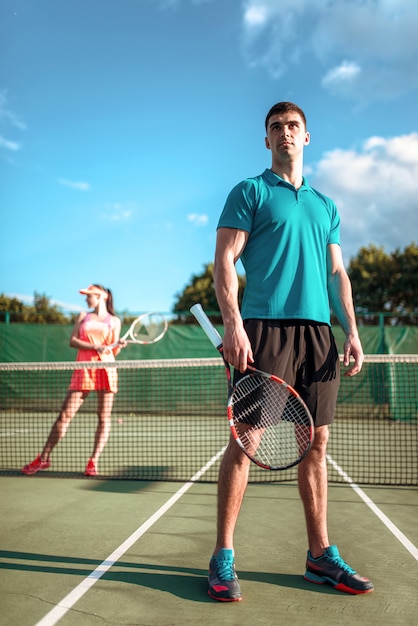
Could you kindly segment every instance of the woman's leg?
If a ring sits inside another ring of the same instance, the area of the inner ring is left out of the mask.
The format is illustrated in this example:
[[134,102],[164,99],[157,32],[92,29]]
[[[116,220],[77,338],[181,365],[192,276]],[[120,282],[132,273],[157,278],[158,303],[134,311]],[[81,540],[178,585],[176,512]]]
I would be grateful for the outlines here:
[[93,452],[90,460],[96,465],[97,465],[100,456],[108,440],[111,427],[111,415],[114,397],[114,393],[106,391],[97,391],[98,397],[98,425],[96,431]]
[[69,425],[71,421],[83,403],[89,392],[75,391],[68,391],[59,416],[52,427],[48,438],[41,455],[41,461],[47,461],[55,446],[62,440],[66,433]]

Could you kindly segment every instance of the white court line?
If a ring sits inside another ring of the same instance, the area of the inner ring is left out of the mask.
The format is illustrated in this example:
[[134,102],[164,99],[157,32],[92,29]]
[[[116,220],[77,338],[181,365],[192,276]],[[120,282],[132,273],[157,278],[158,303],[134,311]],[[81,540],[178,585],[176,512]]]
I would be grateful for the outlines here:
[[418,561],[418,550],[415,546],[397,527],[379,508],[371,499],[351,478],[334,460],[330,455],[327,455],[327,460],[352,488],[357,494],[374,513],[380,520],[392,533],[414,558]]
[[47,615],[38,622],[35,626],[54,626],[74,605],[124,554],[140,537],[170,509],[190,488],[221,456],[225,452],[226,446],[221,450],[185,484],[163,505],[147,520],[106,559],[86,578],[56,605]]

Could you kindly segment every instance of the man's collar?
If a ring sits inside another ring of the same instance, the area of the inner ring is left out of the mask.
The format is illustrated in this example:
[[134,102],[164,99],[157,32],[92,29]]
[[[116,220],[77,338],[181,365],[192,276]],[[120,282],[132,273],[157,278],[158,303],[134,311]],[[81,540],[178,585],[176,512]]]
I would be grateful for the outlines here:
[[[278,175],[273,172],[270,168],[266,168],[263,175],[271,185],[275,186],[280,184],[286,186],[294,188],[292,184],[282,178]],[[299,189],[305,188],[306,189],[310,189],[310,186],[306,178],[303,175],[302,180],[302,184]]]

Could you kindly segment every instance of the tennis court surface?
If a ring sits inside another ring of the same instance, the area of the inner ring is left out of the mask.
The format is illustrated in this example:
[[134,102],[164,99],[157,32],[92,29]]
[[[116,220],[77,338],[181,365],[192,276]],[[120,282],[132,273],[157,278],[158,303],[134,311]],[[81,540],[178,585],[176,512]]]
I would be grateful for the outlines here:
[[[179,362],[119,362],[120,390],[115,405],[111,438],[101,458],[98,478],[83,478],[82,473],[91,449],[95,425],[95,398],[89,398],[83,411],[74,419],[66,438],[54,452],[52,468],[33,477],[20,476],[20,468],[39,453],[62,403],[74,364],[0,364],[0,464],[1,516],[0,585],[1,622],[10,626],[124,624],[149,626],[234,624],[355,624],[416,625],[418,610],[418,446],[417,357],[367,357],[362,377],[342,381],[337,419],[332,429],[329,450],[329,525],[331,538],[349,564],[374,582],[375,592],[361,596],[348,596],[329,587],[312,585],[303,579],[306,550],[306,531],[294,471],[268,472],[254,467],[236,532],[236,563],[244,598],[241,603],[220,604],[207,597],[207,567],[215,539],[217,469],[229,433],[224,415],[225,384],[221,359],[185,359]],[[160,395],[156,408],[156,388]]]

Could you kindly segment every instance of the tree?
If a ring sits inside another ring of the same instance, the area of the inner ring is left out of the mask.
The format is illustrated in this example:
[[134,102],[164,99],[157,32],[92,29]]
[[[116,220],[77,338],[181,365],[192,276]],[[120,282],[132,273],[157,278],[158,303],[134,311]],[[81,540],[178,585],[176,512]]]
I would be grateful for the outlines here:
[[[190,282],[184,289],[184,290],[176,295],[176,301],[173,307],[173,312],[178,314],[178,321],[185,323],[193,323],[194,319],[189,314],[189,310],[192,305],[200,302],[214,323],[221,323],[221,317],[215,293],[213,274],[214,266],[212,262],[204,266],[203,272],[199,275],[192,275]],[[241,305],[245,282],[245,277],[238,274],[239,288],[238,300]]]
[[15,298],[11,298],[3,294],[0,295],[0,312],[3,312],[3,318],[5,319],[7,313],[10,322],[42,324],[69,324],[72,320],[74,316],[70,318],[65,315],[56,305],[51,305],[50,300],[46,295],[34,292],[34,305],[27,305]]
[[378,323],[378,313],[382,313],[391,318],[391,323],[398,323],[413,324],[417,322],[418,308],[416,297],[418,290],[418,248],[413,242],[402,252],[398,249],[388,255],[382,247],[371,245],[361,248],[356,257],[351,260],[348,270],[352,283],[356,313],[364,316],[362,320],[368,323]]
[[412,243],[401,253],[398,248],[393,254],[393,279],[391,284],[390,299],[393,310],[402,315],[407,314],[418,315],[418,303],[417,299],[418,287],[418,246]]
[[36,292],[34,294],[34,301],[32,319],[31,318],[32,323],[51,324],[68,324],[69,320],[67,316],[59,310],[58,306],[50,304],[50,299],[44,294],[40,294]]
[[[356,313],[365,324],[378,324],[383,313],[387,324],[418,324],[418,304],[416,296],[418,292],[418,247],[412,242],[404,251],[396,250],[392,253],[386,253],[383,247],[371,244],[360,249],[356,257],[351,260],[348,269],[352,283]],[[205,265],[201,274],[193,275],[183,291],[176,295],[176,301],[172,310],[177,314],[177,321],[181,323],[190,323],[194,321],[188,311],[194,303],[200,302],[215,324],[220,323],[221,319],[213,282],[213,263]],[[245,277],[239,274],[239,304],[241,305],[245,282]]]
[[21,301],[16,298],[11,298],[3,294],[0,294],[0,311],[2,314],[0,319],[6,319],[6,314],[8,315],[8,319],[12,322],[21,321],[25,321],[23,317],[25,306]]

